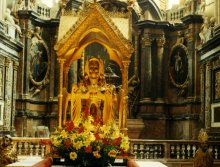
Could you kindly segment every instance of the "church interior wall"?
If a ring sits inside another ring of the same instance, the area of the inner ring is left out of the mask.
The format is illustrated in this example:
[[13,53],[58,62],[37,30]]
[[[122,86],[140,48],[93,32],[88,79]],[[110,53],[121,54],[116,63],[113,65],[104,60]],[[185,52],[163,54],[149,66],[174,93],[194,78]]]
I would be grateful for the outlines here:
[[[138,60],[139,64],[135,68],[135,56],[133,55],[130,67],[129,77],[133,76],[137,68],[141,85],[140,98],[136,104],[136,108],[132,117],[138,118],[144,127],[138,136],[138,127],[131,129],[137,132],[133,136],[141,138],[158,139],[195,139],[199,129],[202,125],[200,123],[201,112],[200,99],[200,74],[199,59],[196,51],[200,45],[199,33],[202,26],[202,15],[196,15],[196,17],[185,16],[177,25],[167,21],[160,22],[160,17],[156,9],[148,10],[144,8],[144,13],[140,20],[134,20],[134,27],[139,26],[135,31],[140,32],[138,39]],[[53,47],[57,41],[58,26],[59,20],[45,20],[32,13],[29,16],[21,12],[19,16],[22,30],[31,33],[36,27],[40,27],[41,31],[40,37],[42,38],[48,48],[48,58],[50,71],[47,77],[48,83],[43,83],[39,85],[32,83],[29,79],[30,70],[28,70],[30,66],[30,48],[33,35],[27,34],[21,39],[25,45],[25,49],[21,53],[20,65],[18,69],[18,81],[16,105],[16,113],[15,124],[18,136],[33,136],[32,128],[43,125],[49,127],[50,131],[57,124],[56,119],[57,115],[58,77],[59,72],[56,54]],[[169,75],[170,62],[174,45],[181,50],[183,47],[188,53],[187,57],[189,81],[186,85],[176,84]],[[73,66],[69,76],[69,85],[77,80],[76,74],[79,62]],[[213,1],[207,1],[209,4],[205,10],[207,16],[214,16],[210,9],[213,9]],[[37,91],[39,87],[41,91],[33,96],[31,91],[32,86],[35,86],[34,90]],[[156,129],[151,129],[152,126],[157,127]],[[177,35],[180,31],[181,36]],[[145,66],[146,64],[151,66]],[[133,18],[138,19],[138,17]]]

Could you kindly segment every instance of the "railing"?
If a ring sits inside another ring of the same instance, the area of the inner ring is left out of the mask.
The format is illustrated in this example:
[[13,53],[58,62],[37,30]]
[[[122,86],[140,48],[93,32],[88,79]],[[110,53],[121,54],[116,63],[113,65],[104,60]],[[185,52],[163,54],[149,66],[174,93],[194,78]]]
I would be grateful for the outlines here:
[[[192,160],[194,157],[195,153],[198,148],[198,141],[194,141],[190,140],[191,141],[181,140],[150,140],[132,139],[130,140],[131,144],[131,151],[135,156],[136,159],[141,159],[145,160],[150,159],[154,159],[173,160]],[[215,141],[217,142],[209,142],[209,148],[213,153],[215,160],[220,160],[220,141]]]
[[49,153],[50,153],[50,145],[46,143],[50,141],[49,140],[48,138],[20,138],[15,137],[11,140],[13,140],[13,146],[16,147],[17,152],[18,156],[39,156],[43,157]]
[[[193,167],[192,161],[193,162],[194,155],[199,145],[198,141],[192,140],[186,141],[188,140],[150,140],[134,139],[130,139],[131,147],[131,153],[135,155],[135,159],[139,160],[154,161],[159,161],[167,165],[173,167],[181,166],[183,164],[188,166],[186,167]],[[49,154],[51,150],[50,142],[50,138],[25,138],[15,137],[12,139],[15,149],[16,147],[18,156],[39,156],[43,157]],[[220,141],[209,141],[209,148],[213,153],[215,161],[214,163],[214,167],[220,167]]]
[[173,22],[176,21],[180,22],[181,21],[181,17],[182,19],[186,14],[185,8],[180,8],[176,9],[171,9],[167,11],[163,14],[163,16],[165,20]]
[[[198,141],[192,140],[186,141],[188,140],[150,140],[134,139],[130,139],[131,147],[131,153],[134,154],[136,159],[174,159],[178,160],[179,159],[186,160],[193,159],[195,153],[198,148]],[[13,137],[13,143],[14,145],[17,149],[18,155],[25,155],[30,156],[34,155],[39,156],[43,156],[49,153],[51,149],[49,144],[50,140],[49,138],[27,138]],[[216,160],[220,160],[220,141],[210,141],[209,144],[209,148],[213,153],[214,157]]]
[[37,9],[37,11],[36,11],[40,16],[41,18],[45,19],[49,19],[50,17],[50,8],[43,6],[39,6],[38,4]]

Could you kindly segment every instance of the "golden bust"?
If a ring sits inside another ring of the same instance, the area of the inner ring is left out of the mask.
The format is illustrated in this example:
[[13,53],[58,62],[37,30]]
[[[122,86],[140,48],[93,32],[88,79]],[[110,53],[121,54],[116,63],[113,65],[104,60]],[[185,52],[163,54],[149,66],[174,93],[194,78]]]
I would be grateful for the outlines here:
[[2,137],[2,141],[0,147],[1,148],[0,151],[0,166],[2,165],[6,165],[17,161],[18,160],[17,155],[16,148],[15,150],[15,145],[13,145],[11,136],[7,135]]
[[193,167],[213,167],[213,164],[214,160],[212,151],[209,150],[208,141],[208,136],[207,132],[203,129],[201,129],[198,137],[198,140],[200,144],[198,149],[195,154],[193,163]]
[[70,118],[72,121],[76,121],[86,114],[93,116],[94,119],[100,119],[102,124],[110,124],[115,119],[115,115],[117,108],[117,96],[116,91],[114,85],[108,84],[105,82],[104,73],[104,67],[102,59],[92,57],[88,60],[85,65],[85,72],[84,77],[80,83],[72,86],[71,94],[67,93],[66,95],[64,92],[64,96],[69,96],[64,98],[65,99],[64,108],[63,123],[67,122],[66,121],[66,115],[68,102],[70,102]]

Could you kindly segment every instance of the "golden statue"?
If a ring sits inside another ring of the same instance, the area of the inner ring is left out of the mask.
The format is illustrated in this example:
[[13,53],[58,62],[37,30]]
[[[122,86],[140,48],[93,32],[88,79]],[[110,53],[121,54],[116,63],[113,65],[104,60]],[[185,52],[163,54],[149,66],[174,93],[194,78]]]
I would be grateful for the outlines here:
[[213,166],[213,162],[214,160],[212,152],[208,149],[208,136],[205,130],[204,132],[204,129],[201,129],[199,134],[198,139],[200,143],[199,149],[196,151],[194,159],[193,164],[194,167],[211,167]]
[[64,98],[63,109],[63,125],[66,121],[66,114],[68,109],[68,105],[70,101],[70,120],[75,121],[79,120],[81,116],[84,116],[85,114],[93,116],[94,119],[100,119],[102,124],[110,124],[114,121],[116,113],[117,107],[117,95],[116,90],[114,85],[108,84],[105,82],[104,73],[104,67],[102,59],[92,57],[86,62],[85,67],[85,72],[84,77],[80,83],[72,86],[71,94],[70,94],[64,90],[63,94]]
[[0,148],[0,165],[6,165],[17,161],[18,160],[17,155],[16,149],[15,148],[12,142],[12,140],[11,136],[7,135],[2,137],[2,142],[0,146],[1,150]]

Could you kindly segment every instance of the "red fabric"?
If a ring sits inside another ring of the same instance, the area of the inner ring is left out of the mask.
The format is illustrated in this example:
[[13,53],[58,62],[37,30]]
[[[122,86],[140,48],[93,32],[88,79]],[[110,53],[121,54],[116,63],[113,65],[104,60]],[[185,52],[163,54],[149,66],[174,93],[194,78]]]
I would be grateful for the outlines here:
[[129,159],[127,163],[127,166],[130,167],[139,167],[139,165],[134,161],[136,160],[130,159]]
[[52,166],[52,159],[53,158],[49,157],[47,158],[46,158],[43,160],[32,166],[33,167],[48,167]]

